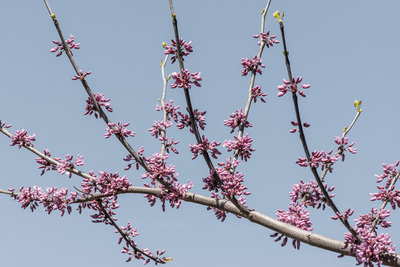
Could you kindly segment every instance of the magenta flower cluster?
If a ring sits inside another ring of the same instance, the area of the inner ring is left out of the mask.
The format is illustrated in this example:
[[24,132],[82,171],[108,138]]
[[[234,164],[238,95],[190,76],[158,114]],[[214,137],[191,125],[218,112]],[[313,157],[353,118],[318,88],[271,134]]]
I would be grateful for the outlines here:
[[189,145],[190,149],[190,150],[193,154],[192,160],[193,159],[197,158],[198,154],[202,155],[205,153],[210,152],[211,156],[216,159],[217,159],[217,155],[219,155],[221,154],[217,148],[221,143],[220,142],[212,141],[211,143],[209,142],[207,137],[203,136],[202,139],[202,143],[200,144],[196,143],[193,145]]
[[275,40],[276,36],[276,35],[269,36],[270,32],[269,30],[265,33],[261,33],[258,35],[253,35],[254,38],[260,38],[261,35],[261,39],[258,43],[259,46],[263,41],[267,47],[268,48],[273,46],[273,44],[276,44],[280,42],[277,40]]
[[121,124],[123,123],[119,121],[117,126],[115,123],[108,123],[109,128],[106,128],[106,132],[107,131],[104,135],[106,139],[110,137],[111,135],[116,134],[120,135],[124,137],[128,137],[130,136],[134,137],[136,133],[131,131],[126,128],[130,123]]
[[[74,43],[74,36],[71,34],[69,39],[65,41],[70,50],[71,54],[73,56],[72,49],[78,49],[80,48],[80,44],[78,43]],[[58,51],[59,50],[60,50],[58,54],[55,56],[57,57],[61,56],[64,50],[63,43],[58,41],[52,40],[53,43],[57,45],[57,46],[50,50],[53,53]]]
[[31,135],[28,135],[26,130],[22,129],[20,132],[20,130],[16,130],[14,134],[14,135],[11,136],[11,142],[10,146],[18,145],[18,148],[20,148],[24,145],[25,145],[33,147],[35,146],[30,142],[36,141],[35,134]]
[[[165,46],[165,49],[164,54],[168,54],[173,55],[171,58],[171,64],[172,64],[176,61],[177,57],[177,44],[175,40],[173,39],[171,39],[171,46]],[[186,43],[184,39],[181,38],[179,43],[180,45],[182,60],[184,60],[183,56],[187,56],[194,51],[191,45],[192,42]]]
[[[178,112],[179,116],[181,116],[181,118],[179,122],[179,124],[177,124],[178,129],[182,129],[189,126],[191,134],[192,133],[194,133],[191,123],[190,117],[188,114],[184,114],[180,112]],[[200,129],[204,130],[205,128],[206,123],[205,122],[205,117],[206,111],[202,112],[198,111],[198,109],[194,109],[193,111],[194,115],[194,119],[195,123],[197,123],[200,128]]]
[[165,109],[167,117],[167,120],[170,121],[172,117],[172,119],[176,122],[178,121],[178,109],[181,107],[173,105],[173,100],[168,101],[170,102],[164,102],[164,107],[161,105],[157,105],[155,110],[157,111],[161,111]]
[[[41,187],[37,186],[27,188],[21,187],[19,190],[21,194],[13,194],[12,197],[20,203],[22,208],[26,209],[28,206],[32,212],[41,204],[45,207],[45,211],[47,211],[49,215],[52,211],[57,210],[61,211],[61,216],[63,216],[66,210],[70,215],[71,211],[71,206],[69,205],[75,201],[77,196],[77,192],[71,192],[68,197],[68,189],[65,188],[57,189],[57,187],[50,187],[46,189],[46,192],[43,191]],[[9,189],[10,193],[14,191],[14,189]]]
[[196,85],[197,87],[201,87],[201,84],[198,82],[202,80],[200,72],[190,73],[188,69],[184,70],[182,68],[181,73],[179,73],[175,72],[171,74],[171,76],[175,81],[171,86],[171,88],[175,88],[177,87],[181,88],[190,89],[192,84]]
[[298,157],[298,159],[296,162],[299,166],[306,167],[309,165],[312,167],[317,168],[320,166],[322,171],[326,167],[328,167],[330,172],[332,172],[332,165],[336,162],[342,157],[343,162],[345,158],[344,152],[347,151],[353,154],[357,154],[357,149],[353,148],[354,142],[348,145],[348,138],[346,137],[343,138],[335,136],[335,142],[339,147],[338,152],[331,156],[333,151],[332,149],[327,153],[323,151],[314,150],[309,161],[305,158]]
[[[57,165],[57,170],[61,175],[67,172],[67,176],[68,174],[70,179],[72,175],[72,173],[67,170],[75,169],[75,166],[82,166],[84,165],[83,156],[79,156],[79,154],[73,163],[72,161],[74,156],[67,154],[65,160],[57,159],[58,163],[59,162],[61,163]],[[41,162],[36,161],[39,163]]]
[[[110,102],[110,98],[106,98],[105,99],[104,94],[96,93],[98,94],[94,94],[94,97],[97,102],[99,106],[104,106],[107,111],[112,112],[113,112],[113,110],[110,105],[109,100]],[[88,97],[88,98],[86,101],[87,104],[85,110],[87,111],[83,114],[86,115],[91,115],[94,113],[96,120],[99,116],[101,119],[101,116],[96,109],[91,97]]]
[[344,151],[347,151],[353,154],[355,154],[357,153],[357,149],[352,147],[355,145],[354,144],[354,142],[348,144],[348,137],[340,137],[336,136],[335,139],[335,143],[339,145],[339,149],[341,149],[342,150],[340,156],[342,157],[342,161],[344,161],[345,157]]
[[[289,207],[289,211],[285,212],[284,210],[278,210],[277,214],[277,220],[286,223],[290,224],[294,226],[303,230],[309,231],[313,230],[312,224],[310,220],[310,216],[309,212],[302,203],[291,203],[291,206]],[[274,241],[276,242],[280,241],[284,237],[283,242],[282,240],[281,246],[285,246],[289,238],[281,234],[276,233],[270,236],[275,237],[280,236]],[[300,242],[293,239],[292,245],[296,249],[300,249]]]
[[238,153],[238,157],[239,155],[243,161],[243,158],[246,162],[250,157],[252,152],[256,150],[250,147],[253,140],[252,137],[251,139],[247,133],[245,136],[238,138],[240,137],[234,136],[234,140],[225,140],[224,145],[222,146],[226,147],[228,152],[232,151],[233,150]]
[[233,133],[235,129],[241,125],[246,128],[251,127],[252,127],[252,124],[248,121],[247,120],[245,115],[241,107],[239,110],[235,110],[237,111],[229,116],[231,117],[227,120],[224,120],[224,125],[228,127],[231,127],[231,132],[229,133]]
[[262,59],[259,56],[255,55],[251,60],[247,58],[242,58],[242,62],[241,63],[243,68],[242,71],[242,76],[247,76],[248,73],[254,71],[255,71],[261,75],[262,73],[260,67],[265,68],[265,65],[261,63]]
[[265,93],[261,92],[261,88],[260,86],[256,86],[252,88],[252,98],[255,104],[257,101],[257,99],[259,99],[263,102],[266,103],[265,99],[263,97],[268,95]]
[[[304,78],[300,77],[295,78],[293,77],[291,82],[284,79],[283,80],[284,85],[279,85],[278,88],[279,92],[278,93],[278,97],[280,97],[284,95],[289,91],[290,91],[293,93],[294,93],[298,92],[301,96],[306,97],[306,96],[302,90],[298,89],[298,85],[302,80]],[[303,84],[300,88],[307,89],[312,85],[307,84]]]
[[384,186],[377,185],[379,192],[375,193],[371,193],[371,201],[381,200],[382,201],[388,201],[391,205],[394,211],[398,206],[400,209],[400,190],[396,190],[392,180],[396,179],[399,175],[399,171],[395,169],[399,166],[399,160],[394,164],[383,164],[383,174],[379,175],[374,175],[378,178],[377,183],[379,183],[387,179]]
[[[244,181],[244,174],[234,171],[238,167],[241,162],[235,159],[227,158],[226,163],[222,162],[217,163],[220,167],[215,168],[218,175],[222,183],[221,188],[222,186],[221,194],[225,196],[233,197],[237,197],[238,202],[245,206],[246,200],[244,195],[250,195],[251,193],[247,191],[247,187],[242,184]],[[211,197],[215,199],[221,199],[217,193],[218,191],[218,187],[215,180],[215,174],[211,171],[209,176],[202,179],[205,184],[204,189],[208,189],[211,193]],[[222,221],[224,221],[226,217],[226,213],[224,211],[214,208],[208,207],[207,210],[213,209],[217,218]]]
[[76,75],[70,79],[75,80],[83,80],[86,76],[91,74],[91,71],[90,71],[83,73],[82,69],[81,71],[80,69],[80,75]]
[[[305,208],[309,206],[317,209],[321,208],[325,209],[326,200],[321,190],[317,185],[315,180],[310,181],[309,183],[304,183],[301,179],[299,184],[295,183],[292,187],[292,191],[289,194],[292,205],[297,203],[301,201]],[[327,191],[331,193],[334,189],[334,185],[327,190],[327,185],[325,182],[324,186]],[[336,195],[330,193],[330,198],[332,198]]]
[[385,219],[390,216],[390,211],[383,209],[378,210],[372,207],[371,213],[365,215],[361,215],[358,219],[355,220],[356,224],[355,230],[361,239],[361,243],[360,244],[350,232],[345,234],[345,248],[350,247],[350,251],[356,255],[357,265],[364,264],[364,266],[373,266],[373,263],[378,263],[376,264],[381,267],[382,261],[379,256],[383,253],[395,254],[395,246],[393,245],[389,234],[383,234],[378,235],[376,232],[377,227],[372,228],[372,222],[377,218],[379,218],[376,224],[384,228],[390,227],[391,223],[386,221]]

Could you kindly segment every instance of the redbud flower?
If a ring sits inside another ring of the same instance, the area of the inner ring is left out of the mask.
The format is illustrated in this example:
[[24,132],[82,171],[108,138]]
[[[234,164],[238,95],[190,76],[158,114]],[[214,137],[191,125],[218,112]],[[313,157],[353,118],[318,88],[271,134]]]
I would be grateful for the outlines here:
[[272,47],[274,43],[276,44],[280,42],[277,40],[275,40],[276,36],[276,35],[269,36],[270,31],[269,30],[265,33],[260,33],[260,35],[253,35],[254,38],[259,38],[261,34],[261,39],[258,43],[259,46],[262,43],[260,42],[264,42],[268,49],[270,45]]
[[[43,165],[38,167],[40,169],[42,169],[41,175],[42,175],[46,172],[45,171],[53,170],[57,170],[57,166],[48,162],[48,161],[42,158],[36,158],[36,161],[37,163]],[[44,149],[44,155],[50,157],[51,157],[51,153],[50,152],[48,149]],[[57,161],[58,161],[62,159],[56,158],[54,159]]]
[[243,67],[242,72],[242,76],[245,76],[250,72],[254,70],[261,75],[262,73],[260,67],[265,68],[265,65],[261,63],[262,59],[259,56],[255,55],[252,60],[251,60],[247,58],[242,58],[242,62],[241,63]]
[[106,139],[110,137],[111,135],[115,134],[119,134],[124,137],[128,137],[130,136],[134,137],[136,133],[131,131],[126,128],[130,123],[128,123],[122,124],[122,122],[118,122],[118,126],[117,127],[115,123],[108,123],[109,128],[106,128],[106,132],[107,131],[104,135]]
[[[110,102],[109,104],[110,98],[106,99],[103,94],[98,93],[94,95],[94,96],[99,106],[104,106],[108,112],[113,112],[113,110],[110,106]],[[84,114],[85,115],[91,115],[94,113],[96,120],[99,116],[101,119],[101,115],[98,115],[98,111],[96,110],[93,102],[91,98],[89,96],[88,99],[85,101],[87,102],[86,111]]]
[[257,100],[258,97],[262,102],[266,103],[265,99],[263,97],[268,95],[266,93],[262,93],[261,91],[261,87],[260,86],[256,86],[252,88],[252,98],[255,104]]
[[28,135],[26,130],[22,129],[20,132],[20,130],[16,130],[14,135],[11,135],[11,142],[10,146],[18,145],[18,149],[19,148],[25,144],[25,145],[34,147],[31,141],[36,141],[35,136],[36,136],[35,134],[31,135]]
[[[73,47],[74,49],[78,49],[80,48],[80,44],[78,43],[74,43],[74,36],[71,34],[69,39],[65,41],[70,50],[71,54],[72,55],[73,55],[72,51]],[[51,52],[55,52],[59,50],[60,50],[56,57],[58,57],[63,53],[64,49],[62,42],[57,41],[53,40],[51,41],[58,46],[50,50]]]
[[221,144],[220,142],[213,141],[210,143],[208,142],[208,138],[204,136],[202,138],[203,140],[201,144],[196,143],[193,145],[189,145],[190,149],[190,151],[194,154],[192,158],[193,159],[194,159],[198,156],[199,152],[201,156],[202,155],[208,151],[210,152],[212,157],[216,159],[217,159],[217,156],[215,155],[219,155],[221,154],[217,148],[215,148]]
[[245,161],[250,158],[251,154],[251,152],[255,151],[255,149],[251,148],[251,142],[254,140],[247,135],[249,134],[246,134],[246,135],[240,138],[234,136],[235,140],[225,140],[224,144],[223,146],[228,148],[228,153],[232,150],[238,150],[238,154],[241,158],[243,161],[243,157]]
[[171,86],[171,88],[175,88],[177,87],[181,88],[190,89],[191,88],[191,84],[195,84],[197,87],[201,87],[201,84],[198,82],[202,80],[201,75],[202,74],[198,72],[194,73],[190,73],[188,69],[184,70],[182,68],[182,77],[180,73],[175,72],[171,74],[171,76],[175,81]]
[[57,160],[61,163],[58,165],[57,166],[57,171],[61,174],[63,174],[67,172],[67,176],[68,174],[70,179],[72,175],[73,174],[67,171],[76,167],[75,166],[80,166],[84,165],[83,156],[80,156],[78,155],[74,163],[72,162],[73,156],[68,154],[67,154],[65,160]]
[[[190,117],[188,114],[184,114],[180,112],[177,113],[181,116],[180,123],[176,125],[179,128],[177,129],[182,129],[186,127],[190,127],[190,132],[193,133],[195,133],[194,132],[192,128]],[[205,117],[206,111],[202,112],[199,112],[198,109],[194,109],[196,110],[193,110],[194,116],[194,120],[199,126],[203,131],[205,128],[206,123],[205,122]],[[186,109],[187,111],[189,110],[187,109]]]
[[[176,61],[177,57],[177,51],[176,47],[177,45],[175,40],[171,38],[171,42],[172,46],[168,46],[164,45],[163,47],[167,50],[164,51],[164,54],[169,54],[173,55],[171,58],[171,64],[172,64]],[[179,44],[180,44],[182,60],[184,60],[183,56],[188,56],[192,51],[193,53],[193,49],[191,45],[191,41],[188,43],[186,43],[184,39],[181,38]]]
[[[171,116],[176,123],[178,120],[178,115],[177,110],[181,107],[177,106],[174,106],[173,104],[173,100],[170,100],[168,104],[168,102],[164,102],[164,106],[165,110],[167,113],[167,120],[170,120]],[[159,111],[163,110],[163,106],[161,105],[157,105],[155,110],[158,111]]]
[[236,113],[231,114],[229,119],[228,120],[224,120],[224,125],[232,128],[230,133],[233,133],[236,127],[239,127],[239,125],[242,125],[247,128],[252,126],[253,125],[249,122],[248,122],[244,113],[242,110],[242,108],[239,109],[241,110],[236,110]]
[[86,76],[91,74],[91,71],[87,72],[83,74],[83,72],[84,71],[80,70],[80,75],[76,75],[70,79],[75,80],[79,80],[77,79],[83,80]]
[[[298,92],[301,96],[306,97],[306,96],[303,91],[298,89],[298,84],[302,81],[302,77],[293,78],[295,77],[293,77],[291,82],[284,79],[283,80],[284,84],[279,86],[278,87],[279,92],[278,93],[278,97],[280,97],[286,94],[287,91],[290,91],[294,93]],[[300,88],[307,89],[312,85],[304,84]]]

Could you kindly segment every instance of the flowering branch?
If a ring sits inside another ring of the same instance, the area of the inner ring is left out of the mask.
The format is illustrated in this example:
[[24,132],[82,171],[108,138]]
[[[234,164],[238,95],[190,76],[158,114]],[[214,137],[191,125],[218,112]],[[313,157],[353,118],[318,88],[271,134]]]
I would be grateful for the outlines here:
[[[307,161],[311,162],[311,157],[308,146],[306,140],[301,119],[297,95],[297,90],[292,90],[292,98],[294,105],[297,123],[299,132],[299,136],[306,156]],[[279,22],[281,33],[284,51],[283,52],[285,59],[289,81],[291,85],[295,88],[294,85],[302,81],[299,78],[295,79],[293,78],[290,63],[289,57],[289,53],[287,49],[284,30],[284,25],[280,16],[278,10],[274,15],[278,20]],[[316,168],[310,164],[311,173],[312,172],[314,177],[324,196],[326,201],[333,210],[335,214],[340,214],[338,209],[332,200],[325,188]],[[348,221],[342,217],[339,218],[343,224],[356,239],[360,242],[362,241]]]

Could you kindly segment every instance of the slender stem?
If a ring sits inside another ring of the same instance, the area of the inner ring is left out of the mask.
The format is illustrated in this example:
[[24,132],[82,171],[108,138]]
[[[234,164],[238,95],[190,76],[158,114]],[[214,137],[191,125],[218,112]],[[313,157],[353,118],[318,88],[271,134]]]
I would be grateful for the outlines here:
[[[190,95],[189,89],[183,87],[187,108],[189,114],[191,126],[197,142],[199,144],[203,144],[203,139],[200,134],[197,123],[196,123]],[[181,54],[180,37],[179,38],[178,24],[175,12],[174,12],[172,0],[169,0],[170,7],[175,38],[177,51],[176,56],[178,60],[180,68],[182,74],[185,69],[183,59]],[[221,190],[225,191],[222,186],[223,184],[215,168],[207,151],[203,151],[203,157],[210,171],[213,175],[217,185],[218,185]],[[235,196],[227,196],[229,200],[246,214],[249,214],[250,210],[238,202]]]
[[132,244],[133,241],[128,238],[126,234],[125,234],[115,222],[111,216],[108,213],[102,204],[101,199],[97,199],[97,202],[103,213],[105,217],[109,222],[118,232],[126,242],[127,245],[132,248],[135,252],[135,253],[139,253],[147,257],[157,263],[165,264],[166,262],[159,259],[159,258],[151,256],[146,252],[140,249],[139,249]]
[[[297,91],[292,91],[292,98],[294,105],[297,123],[298,124],[299,136],[308,162],[310,162],[311,158],[309,150],[303,128],[300,113],[297,95]],[[339,210],[334,203],[325,188],[316,168],[310,165],[309,165],[315,179],[323,194],[325,199],[328,204],[332,209],[336,215],[341,214]],[[288,75],[289,80],[292,85],[293,83],[293,78],[291,68],[290,66],[289,53],[287,49],[284,31],[284,26],[282,21],[279,22],[280,26],[281,32],[284,50],[283,52],[285,57],[285,61],[287,69]],[[344,217],[339,217],[342,223],[356,239],[360,242],[362,241],[355,231],[353,227],[349,224],[348,220],[343,218]]]

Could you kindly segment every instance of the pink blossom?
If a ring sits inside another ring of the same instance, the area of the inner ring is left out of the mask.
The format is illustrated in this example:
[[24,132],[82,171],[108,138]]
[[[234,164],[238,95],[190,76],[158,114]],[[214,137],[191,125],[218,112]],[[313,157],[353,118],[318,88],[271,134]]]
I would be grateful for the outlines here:
[[174,106],[173,104],[173,100],[170,100],[168,104],[168,102],[164,102],[164,109],[162,105],[157,105],[155,110],[157,111],[161,111],[161,110],[165,109],[165,110],[167,114],[167,120],[170,120],[171,116],[176,123],[178,120],[178,112],[177,112],[180,107],[178,106]]
[[[78,49],[80,48],[80,44],[78,43],[74,43],[74,36],[71,34],[69,39],[65,41],[70,50],[71,54],[73,56],[72,49]],[[64,49],[62,42],[57,41],[53,40],[52,41],[53,43],[57,45],[57,46],[50,50],[52,53],[58,51],[59,49],[59,53],[55,56],[58,57],[63,53]]]
[[[164,54],[169,54],[173,55],[171,58],[171,64],[172,64],[176,61],[177,57],[177,45],[175,40],[173,39],[171,39],[171,46],[165,46],[165,49]],[[187,56],[194,51],[191,45],[192,42],[186,43],[184,39],[181,38],[179,43],[180,45],[182,60],[184,60],[183,56]]]
[[34,147],[32,143],[30,142],[35,141],[36,141],[35,136],[36,136],[35,134],[31,135],[28,135],[26,130],[22,129],[20,132],[20,130],[16,130],[14,135],[11,135],[11,142],[10,146],[18,145],[18,148],[20,148],[24,145]]
[[[302,77],[293,78],[295,77],[293,77],[291,82],[284,79],[283,80],[283,85],[279,85],[278,88],[279,92],[278,93],[278,97],[280,97],[284,95],[289,91],[290,91],[293,93],[294,93],[298,92],[301,96],[306,97],[306,96],[302,90],[298,89],[298,84],[302,81]],[[300,88],[307,89],[312,85],[304,84]]]
[[255,104],[257,100],[258,97],[262,102],[266,103],[265,99],[263,97],[268,95],[266,93],[262,93],[261,91],[261,87],[260,86],[257,86],[253,87],[251,91],[252,91],[252,98]]
[[[42,175],[46,172],[45,171],[53,170],[57,170],[57,166],[48,162],[48,161],[40,157],[35,159],[37,163],[43,165],[38,167],[39,169],[43,169],[42,170],[41,176]],[[44,155],[48,157],[51,157],[51,154],[49,150],[48,149],[44,149]],[[53,158],[57,161],[62,160],[59,158]]]
[[70,179],[72,175],[72,173],[67,170],[75,169],[75,164],[76,166],[80,166],[84,165],[83,156],[80,156],[78,155],[74,163],[73,161],[72,163],[73,157],[74,156],[67,154],[65,160],[57,160],[61,163],[58,165],[57,166],[57,171],[61,174],[63,174],[67,172],[67,176],[68,174]]
[[[98,93],[94,95],[94,96],[99,106],[104,106],[108,112],[113,112],[113,110],[110,106],[110,98],[106,99],[103,94]],[[98,112],[96,109],[91,97],[87,97],[89,98],[86,101],[87,105],[85,109],[86,109],[86,113],[85,111],[84,115],[91,115],[94,113],[96,120],[99,116],[101,119],[101,115],[99,114],[98,116]]]
[[104,134],[104,135],[106,139],[110,137],[110,136],[114,134],[118,134],[124,137],[128,137],[130,136],[134,137],[136,133],[131,131],[126,128],[130,123],[128,123],[122,124],[122,122],[118,122],[118,126],[117,127],[115,123],[108,123],[109,128],[106,128],[106,134]]
[[70,79],[75,80],[79,80],[77,79],[82,80],[86,77],[86,76],[91,74],[91,71],[85,73],[84,74],[82,70],[80,70],[80,75],[76,75]]
[[200,72],[190,73],[188,69],[184,70],[182,69],[181,73],[179,73],[175,72],[171,74],[171,76],[175,81],[171,86],[171,88],[175,88],[177,87],[181,88],[190,89],[192,84],[196,85],[197,87],[201,87],[201,84],[198,82],[202,80]]
[[[184,114],[180,112],[178,112],[179,116],[181,116],[180,123],[176,125],[179,128],[177,129],[182,129],[186,127],[190,127],[190,132],[193,133],[194,133],[193,129],[192,128],[190,117],[188,114]],[[205,128],[206,123],[205,122],[205,117],[206,111],[202,112],[199,112],[198,109],[194,109],[196,110],[193,110],[194,118],[194,120],[203,131]]]
[[190,149],[190,151],[194,154],[192,158],[193,159],[194,159],[198,156],[199,152],[201,156],[202,155],[208,151],[209,151],[212,157],[216,159],[217,159],[217,156],[215,155],[219,155],[221,154],[219,151],[216,147],[220,145],[221,144],[220,142],[212,141],[211,143],[209,142],[207,137],[203,136],[202,139],[203,140],[201,144],[196,143],[193,145],[189,145]]
[[260,68],[260,67],[265,68],[265,65],[261,63],[262,59],[259,56],[255,55],[252,60],[251,60],[247,58],[242,58],[242,62],[241,63],[243,67],[242,72],[242,76],[245,76],[250,72],[254,71],[260,74],[261,76],[262,72]]
[[260,38],[260,36],[261,34],[261,39],[258,43],[259,46],[263,41],[267,47],[268,48],[273,46],[273,44],[276,44],[280,42],[277,40],[275,40],[276,36],[276,35],[269,36],[270,31],[269,30],[265,33],[261,33],[258,35],[253,35],[254,38]]
[[250,158],[252,152],[256,150],[250,147],[253,140],[252,137],[251,139],[247,133],[245,136],[239,138],[235,136],[234,135],[235,140],[225,140],[224,144],[223,146],[228,148],[228,153],[232,150],[237,150],[240,157],[246,161]]
[[231,117],[227,120],[224,120],[224,125],[232,128],[230,133],[233,133],[236,127],[238,127],[241,125],[246,128],[251,127],[252,127],[252,125],[247,119],[243,111],[242,112],[242,108],[239,109],[241,110],[235,110],[237,111],[229,116]]

